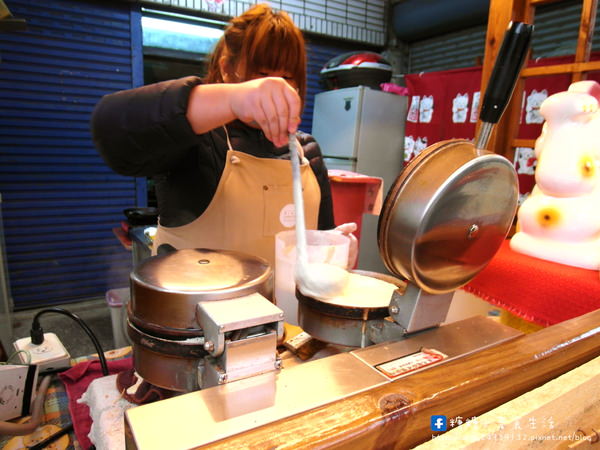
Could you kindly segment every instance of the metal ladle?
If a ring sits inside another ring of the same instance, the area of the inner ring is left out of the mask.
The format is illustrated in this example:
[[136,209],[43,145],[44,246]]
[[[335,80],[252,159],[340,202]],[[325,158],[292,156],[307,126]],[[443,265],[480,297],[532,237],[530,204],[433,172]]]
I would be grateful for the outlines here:
[[345,270],[335,265],[323,263],[309,263],[306,239],[306,230],[304,214],[304,207],[300,169],[300,161],[301,157],[300,146],[295,135],[290,132],[289,139],[290,158],[292,165],[293,191],[296,219],[296,234],[297,248],[295,272],[295,281],[300,292],[311,297],[324,300],[341,296],[348,283],[349,273]]

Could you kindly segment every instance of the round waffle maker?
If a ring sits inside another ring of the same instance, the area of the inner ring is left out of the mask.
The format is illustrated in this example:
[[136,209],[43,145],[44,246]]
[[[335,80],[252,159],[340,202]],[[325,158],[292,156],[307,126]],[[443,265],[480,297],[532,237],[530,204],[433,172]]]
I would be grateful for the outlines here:
[[407,284],[392,280],[399,287],[390,299],[373,299],[373,307],[349,308],[336,300],[327,302],[304,296],[297,290],[300,324],[311,335],[326,342],[350,346],[363,346],[370,343],[366,336],[368,323],[379,321],[379,327],[392,320],[401,326],[405,334],[438,325],[445,319],[453,291],[469,282],[483,269],[497,251],[510,230],[516,210],[518,197],[518,180],[512,163],[500,155],[484,150],[493,126],[499,120],[510,97],[529,46],[533,26],[514,22],[507,32],[498,56],[482,106],[480,117],[482,121],[475,143],[465,140],[442,141],[427,148],[405,167],[388,191],[378,223],[378,245],[380,255],[386,267],[392,274],[405,280]]
[[[386,267],[397,278],[367,272],[361,274],[382,279],[398,286],[396,308],[402,309],[404,301],[411,302],[407,295],[420,296],[423,292],[440,296],[439,308],[444,308],[445,297],[440,294],[450,293],[467,283],[481,271],[498,250],[512,224],[517,205],[518,193],[517,177],[512,164],[506,159],[493,153],[477,151],[469,141],[445,141],[428,148],[407,166],[391,187],[385,200],[378,224],[378,242],[379,252]],[[371,342],[365,337],[367,321],[382,320],[399,312],[390,312],[390,299],[374,299],[372,307],[348,307],[341,303],[327,302],[305,296],[297,290],[300,324],[308,333],[320,340],[345,346],[364,346]],[[431,307],[436,308],[435,298]]]
[[[135,370],[149,383],[169,390],[187,392],[199,389],[198,371],[204,364],[204,358],[216,353],[218,345],[215,338],[211,338],[213,345],[207,345],[207,330],[202,327],[198,309],[199,303],[208,307],[219,302],[230,301],[259,294],[266,299],[272,298],[273,282],[272,269],[266,260],[239,252],[203,249],[182,249],[147,259],[138,265],[130,276],[131,292],[131,301],[128,306],[128,334],[132,342]],[[222,335],[231,341],[234,332],[229,324],[216,325],[226,328]],[[241,302],[234,307],[238,309],[245,305]],[[256,324],[247,320],[248,327]],[[258,303],[257,310],[262,306]]]

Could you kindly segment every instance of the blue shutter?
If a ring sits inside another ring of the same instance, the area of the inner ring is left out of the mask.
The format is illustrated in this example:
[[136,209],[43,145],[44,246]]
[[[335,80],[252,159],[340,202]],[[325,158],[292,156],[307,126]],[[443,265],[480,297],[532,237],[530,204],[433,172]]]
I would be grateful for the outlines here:
[[141,36],[139,7],[121,3],[66,0],[43,2],[36,0],[5,0],[12,14],[27,21],[27,31],[0,34],[0,177],[7,259],[11,291],[16,309],[74,301],[102,296],[110,288],[127,285],[132,258],[111,232],[124,218],[123,209],[134,206],[144,206],[146,201],[145,180],[115,175],[105,164],[94,148],[89,129],[90,114],[101,95],[142,84]]

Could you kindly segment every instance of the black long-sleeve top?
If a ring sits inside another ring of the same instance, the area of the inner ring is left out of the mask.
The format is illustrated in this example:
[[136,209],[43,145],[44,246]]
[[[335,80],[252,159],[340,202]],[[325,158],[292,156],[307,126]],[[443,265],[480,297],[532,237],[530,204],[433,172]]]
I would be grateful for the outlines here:
[[[169,227],[181,226],[190,223],[203,213],[213,198],[225,165],[228,148],[225,132],[223,126],[200,135],[195,134],[186,118],[186,112],[191,89],[202,81],[197,77],[190,76],[180,79],[167,81],[115,93],[104,96],[96,106],[91,121],[93,139],[98,150],[108,165],[116,172],[123,175],[150,177],[154,179],[161,225]],[[265,137],[262,131],[248,126],[240,121],[235,121],[226,125],[233,149],[261,158],[289,158],[288,147],[277,148]],[[319,229],[328,229],[334,226],[331,192],[327,172],[320,149],[313,137],[298,131],[298,138],[320,186],[321,196],[318,223]]]

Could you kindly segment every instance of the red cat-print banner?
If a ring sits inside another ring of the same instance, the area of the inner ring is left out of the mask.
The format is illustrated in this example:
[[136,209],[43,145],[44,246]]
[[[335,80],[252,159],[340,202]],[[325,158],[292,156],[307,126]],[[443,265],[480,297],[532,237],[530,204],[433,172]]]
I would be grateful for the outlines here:
[[[473,139],[475,132],[479,109],[481,77],[481,66],[462,69],[405,75],[405,80],[408,91],[409,104],[405,132],[404,159],[406,164],[428,146],[440,141],[454,138]],[[569,74],[527,78],[524,88],[518,137],[524,139],[537,139],[541,132],[544,120],[539,111],[540,105],[548,96],[568,89],[571,78]],[[516,148],[514,163],[519,176],[520,190],[523,200],[533,187],[536,158],[532,148]],[[528,67],[568,63],[573,61],[573,56],[566,56],[529,61]],[[588,73],[587,79],[600,81],[600,72]],[[600,51],[592,54],[591,60],[600,60]]]
[[478,108],[479,91],[481,80],[481,68],[470,68],[447,71],[406,75],[405,79],[409,94],[409,104],[405,132],[405,162],[407,163],[429,145],[446,139],[459,138],[471,139],[474,134]]

